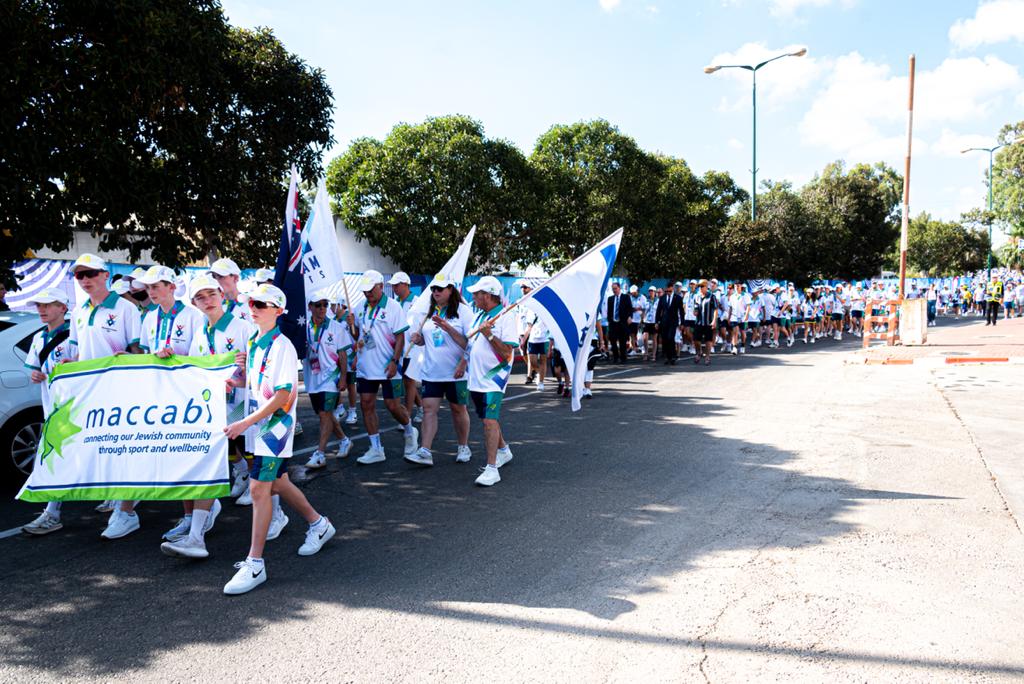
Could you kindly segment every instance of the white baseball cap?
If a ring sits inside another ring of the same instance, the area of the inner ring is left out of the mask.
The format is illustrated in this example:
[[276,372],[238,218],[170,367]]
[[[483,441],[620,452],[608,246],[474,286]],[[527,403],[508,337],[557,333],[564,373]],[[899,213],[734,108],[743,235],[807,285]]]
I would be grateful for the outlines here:
[[406,273],[402,271],[398,271],[388,280],[388,284],[392,285],[401,284],[411,284],[410,277]]
[[504,290],[499,280],[492,276],[484,276],[475,284],[466,288],[470,293],[485,292],[499,297],[503,294]]
[[91,269],[103,271],[108,271],[108,266],[104,259],[90,253],[84,253],[77,258],[72,267],[73,272],[79,268],[87,269]]
[[442,272],[437,273],[427,287],[444,287],[451,286],[455,284],[449,275]]
[[283,292],[275,286],[270,284],[262,284],[247,294],[240,295],[240,300],[247,302],[250,300],[261,301],[276,307],[285,311],[286,302],[286,298]]
[[65,291],[59,288],[51,287],[43,290],[32,296],[28,301],[33,304],[41,304],[57,302],[68,306],[69,300]]
[[237,264],[230,258],[220,258],[213,262],[210,267],[210,272],[220,276],[235,275],[240,275],[241,271]]
[[190,302],[200,291],[207,290],[213,290],[220,292],[221,288],[217,281],[209,274],[203,274],[191,280],[188,286],[188,295]]
[[631,293],[635,293],[639,291],[638,286],[634,285],[631,285],[629,289],[630,294]]
[[141,276],[136,280],[145,285],[152,285],[158,282],[165,281],[176,285],[176,276],[173,270],[168,267],[160,265],[153,265]]
[[373,289],[373,287],[384,282],[383,275],[377,270],[370,269],[364,272],[359,281],[360,292],[367,292]]
[[119,296],[124,295],[129,293],[131,288],[129,282],[125,279],[122,278],[114,282],[110,287],[110,291],[118,295]]
[[260,268],[255,271],[253,278],[258,283],[269,283],[273,281],[275,276],[275,272],[273,269],[265,268]]

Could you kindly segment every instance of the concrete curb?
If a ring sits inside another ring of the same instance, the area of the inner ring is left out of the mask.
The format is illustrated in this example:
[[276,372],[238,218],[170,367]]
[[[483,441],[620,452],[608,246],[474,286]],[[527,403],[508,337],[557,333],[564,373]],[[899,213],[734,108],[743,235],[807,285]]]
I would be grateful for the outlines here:
[[900,358],[869,358],[844,360],[844,364],[851,365],[885,365],[889,366],[904,365],[938,366],[960,364],[988,364],[1005,363],[1013,365],[1024,365],[1024,357],[921,357],[916,359]]

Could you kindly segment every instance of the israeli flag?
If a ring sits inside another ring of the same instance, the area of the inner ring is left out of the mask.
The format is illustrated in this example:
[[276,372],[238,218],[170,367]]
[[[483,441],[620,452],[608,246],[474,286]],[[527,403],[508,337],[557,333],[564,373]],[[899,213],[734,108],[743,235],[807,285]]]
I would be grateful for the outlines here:
[[334,221],[324,180],[320,179],[313,206],[305,227],[301,232],[301,264],[307,302],[322,290],[343,280],[344,274]]
[[536,313],[549,329],[554,344],[571,370],[572,380],[572,411],[579,411],[587,369],[587,364],[599,311],[618,253],[623,230],[619,229],[586,252],[544,283],[516,302]]

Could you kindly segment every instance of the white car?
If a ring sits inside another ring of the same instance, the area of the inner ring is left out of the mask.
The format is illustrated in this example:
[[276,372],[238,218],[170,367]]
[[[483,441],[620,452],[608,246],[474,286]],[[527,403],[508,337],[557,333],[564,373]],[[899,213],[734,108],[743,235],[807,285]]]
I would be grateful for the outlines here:
[[43,326],[35,313],[6,311],[0,313],[0,473],[23,480],[31,472],[42,428],[43,419],[40,386],[31,382],[29,369],[25,368],[24,363],[32,338]]

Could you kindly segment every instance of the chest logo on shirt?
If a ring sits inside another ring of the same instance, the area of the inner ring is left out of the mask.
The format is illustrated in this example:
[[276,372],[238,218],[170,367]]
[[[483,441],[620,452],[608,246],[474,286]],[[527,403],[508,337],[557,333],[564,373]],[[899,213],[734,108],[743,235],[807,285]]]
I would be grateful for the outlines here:
[[106,324],[109,328],[110,327],[114,326],[117,318],[116,314],[109,314],[107,318]]
[[233,338],[227,338],[226,341],[225,347],[227,351],[233,351],[234,347],[233,342]]
[[182,324],[177,324],[176,327],[175,333],[175,337],[180,338],[182,338],[184,333],[184,325]]
[[330,344],[334,342],[333,334],[328,333],[327,342]]
[[55,361],[59,361],[63,355],[61,347],[57,346],[53,351],[53,357]]

